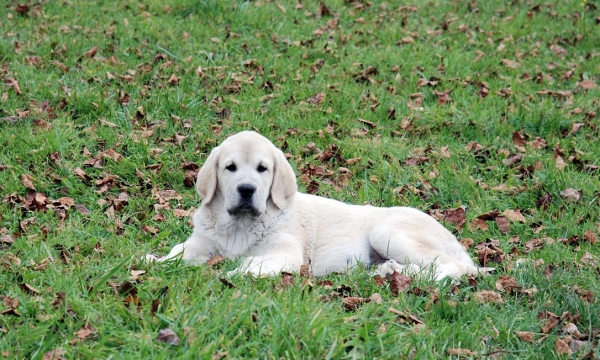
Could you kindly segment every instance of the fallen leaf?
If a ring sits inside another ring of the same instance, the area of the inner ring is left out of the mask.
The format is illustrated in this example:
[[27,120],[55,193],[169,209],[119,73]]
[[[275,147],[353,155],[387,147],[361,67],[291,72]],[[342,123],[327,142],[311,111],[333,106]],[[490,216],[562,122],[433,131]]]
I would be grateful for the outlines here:
[[27,189],[31,190],[36,191],[35,187],[33,183],[33,178],[31,175],[27,174],[21,174],[20,177],[21,182]]
[[47,352],[43,354],[42,360],[63,360],[67,359],[62,355],[66,355],[66,351],[62,348],[57,348],[55,349]]
[[525,217],[522,215],[519,209],[513,210],[506,209],[502,214],[507,218],[512,221],[525,223],[526,221]]
[[478,354],[468,349],[456,348],[451,348],[447,350],[447,354],[450,356],[467,357],[467,358],[476,356]]
[[528,343],[533,343],[533,339],[534,333],[530,332],[526,332],[516,331],[516,335],[522,340]]
[[225,259],[224,257],[218,254],[215,254],[212,258],[207,261],[207,265],[212,267],[226,260]]
[[189,210],[177,209],[173,209],[173,213],[175,217],[181,218],[184,217],[188,217],[192,215],[194,211],[192,210],[194,209]]
[[594,89],[598,87],[593,80],[583,80],[578,83],[578,86],[585,90],[590,90]]
[[520,287],[517,283],[515,278],[509,276],[501,275],[495,285],[497,290],[500,291],[504,291],[511,295],[515,294]]
[[94,46],[94,47],[87,51],[83,54],[83,57],[92,58],[95,56],[98,50],[98,46]]
[[345,309],[349,311],[357,309],[359,305],[370,302],[371,300],[370,298],[354,297],[346,297],[342,299],[342,301],[345,307]]
[[487,303],[500,304],[504,303],[504,302],[500,294],[494,291],[490,290],[484,290],[475,293],[474,292],[473,297],[477,302],[482,303]]
[[508,68],[515,69],[521,65],[516,61],[508,59],[502,59],[501,61],[503,65],[507,67]]
[[555,344],[555,348],[558,355],[563,355],[565,354],[570,355],[572,354],[572,350],[569,347],[567,343],[563,340],[559,338],[559,339],[556,340]]
[[568,188],[563,191],[560,192],[560,196],[567,201],[572,202],[574,202],[579,201],[580,197],[580,192],[572,188]]
[[542,239],[536,238],[534,239],[532,239],[525,244],[525,248],[526,252],[529,252],[537,248],[541,248],[544,244],[544,242]]
[[412,276],[405,275],[395,270],[390,277],[390,287],[393,295],[398,297],[399,292],[403,292],[407,290],[410,286],[413,280]]
[[506,233],[509,231],[510,227],[509,222],[507,218],[503,216],[498,216],[494,219],[499,229],[502,233]]
[[85,340],[96,332],[96,329],[92,326],[88,324],[86,324],[79,330],[73,335],[77,336],[80,339]]
[[288,288],[294,285],[294,280],[292,274],[287,272],[281,272],[281,274],[280,285],[284,288]]
[[307,99],[308,103],[316,105],[319,105],[323,103],[325,99],[325,93],[321,92],[319,92],[312,96]]
[[180,340],[176,333],[172,330],[167,328],[168,329],[164,329],[160,330],[156,340],[162,342],[172,345],[178,346],[180,342]]
[[441,155],[446,158],[450,158],[451,156],[450,152],[449,151],[449,146],[445,146],[440,149],[440,151]]
[[593,245],[597,243],[598,241],[598,237],[594,231],[592,230],[587,230],[584,234],[584,238],[591,244]]

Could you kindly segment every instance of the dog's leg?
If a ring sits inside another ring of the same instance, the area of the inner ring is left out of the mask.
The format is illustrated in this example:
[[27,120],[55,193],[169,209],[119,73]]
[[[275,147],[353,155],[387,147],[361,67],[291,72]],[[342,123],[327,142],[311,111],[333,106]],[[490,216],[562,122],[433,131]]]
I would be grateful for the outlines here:
[[[406,266],[411,264],[419,267],[424,271],[430,269],[433,273],[434,278],[438,281],[448,276],[458,278],[466,274],[477,274],[479,270],[472,261],[466,261],[465,256],[469,260],[467,253],[459,260],[438,248],[433,248],[430,241],[423,239],[414,239],[415,234],[407,234],[397,230],[392,231],[389,227],[381,227],[369,234],[369,241],[372,248],[382,257],[389,260],[393,260],[397,265]],[[395,263],[388,263],[386,268],[380,270],[388,270],[393,269]],[[457,241],[453,236],[446,241]]]
[[275,276],[283,271],[293,273],[299,272],[302,264],[302,258],[296,255],[276,252],[267,255],[250,257],[246,258],[242,264],[236,269],[228,273],[228,275],[250,273],[256,277],[265,276]]
[[205,263],[210,259],[210,255],[198,239],[194,238],[193,236],[183,243],[178,244],[173,247],[169,253],[169,254],[161,258],[148,254],[145,257],[145,261],[150,262],[161,262],[180,259],[191,265],[200,265]]
[[378,276],[386,277],[392,275],[395,271],[409,275],[416,275],[422,273],[423,269],[419,265],[413,264],[400,264],[394,260],[387,260],[383,263],[379,264],[375,270],[372,273],[373,276],[380,275]]

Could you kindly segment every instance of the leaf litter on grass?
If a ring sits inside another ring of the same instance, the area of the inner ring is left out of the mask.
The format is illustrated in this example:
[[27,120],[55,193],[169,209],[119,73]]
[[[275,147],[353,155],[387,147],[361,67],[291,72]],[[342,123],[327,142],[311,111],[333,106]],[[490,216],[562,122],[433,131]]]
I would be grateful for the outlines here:
[[[383,278],[363,282],[353,277],[332,284],[304,276],[301,285],[338,300],[356,298],[355,316],[373,311],[377,303],[367,291],[374,282],[385,305],[392,300],[407,301],[403,313],[412,313],[418,296],[429,296],[424,316],[443,327],[452,323],[435,315],[442,298],[463,299],[481,291],[496,291],[505,304],[492,303],[497,319],[526,318],[529,309],[551,299],[558,310],[579,308],[571,297],[592,305],[598,290],[589,279],[597,268],[597,187],[592,181],[598,170],[596,151],[598,81],[593,40],[598,31],[597,8],[592,3],[538,4],[444,4],[435,7],[362,2],[299,3],[259,1],[242,6],[227,2],[185,9],[172,4],[123,5],[102,9],[87,3],[74,23],[73,6],[59,9],[52,3],[9,6],[1,22],[6,37],[0,74],[0,129],[4,150],[0,167],[3,214],[0,262],[5,296],[21,295],[26,306],[5,307],[7,320],[24,328],[69,327],[63,334],[74,336],[87,324],[65,321],[58,325],[35,322],[28,297],[54,298],[57,289],[69,291],[67,303],[85,303],[91,309],[101,308],[103,303],[83,298],[46,274],[49,269],[69,277],[69,286],[90,274],[80,271],[133,251],[142,251],[147,240],[161,238],[161,248],[180,242],[182,223],[197,205],[193,193],[197,166],[186,168],[183,158],[200,163],[217,141],[237,130],[254,128],[277,140],[299,172],[301,184],[307,191],[356,203],[417,206],[437,217],[461,238],[481,265],[491,264],[501,270],[491,279],[475,280],[478,289],[465,288],[437,293],[413,281],[406,286]],[[163,272],[157,268],[125,269],[111,282],[129,281],[137,294],[116,292],[113,305],[129,298],[130,312],[138,302],[155,315],[158,286],[147,292],[155,277],[184,279],[190,276]],[[564,320],[565,328],[545,351],[568,354],[577,344],[576,330]],[[450,341],[458,357],[485,354],[478,347],[458,345],[468,337],[456,333]],[[187,289],[199,286],[168,283],[184,304],[198,303],[199,294],[189,295]],[[522,271],[513,265],[520,259],[547,262]],[[244,284],[223,279],[222,291],[245,289]],[[571,321],[578,329],[598,328],[597,322],[585,320]],[[66,357],[78,348],[57,348],[47,356]],[[390,325],[381,341],[389,345],[399,330]],[[162,309],[175,318],[177,309],[164,300]],[[301,282],[290,275],[288,292],[292,294]],[[336,336],[323,342],[312,336],[318,347],[329,348]],[[207,284],[219,269],[198,276]],[[505,315],[515,298],[518,314]],[[224,344],[235,358],[238,343]],[[314,153],[299,150],[313,142]],[[267,16],[271,21],[256,23],[253,19]],[[509,348],[510,340],[494,340]],[[197,22],[200,12],[210,21]],[[207,39],[199,53],[198,39]],[[142,27],[148,36],[134,35]],[[550,283],[568,284],[556,290]],[[335,320],[336,311],[324,310]],[[52,19],[39,27],[39,19]],[[215,304],[214,312],[226,312]]]

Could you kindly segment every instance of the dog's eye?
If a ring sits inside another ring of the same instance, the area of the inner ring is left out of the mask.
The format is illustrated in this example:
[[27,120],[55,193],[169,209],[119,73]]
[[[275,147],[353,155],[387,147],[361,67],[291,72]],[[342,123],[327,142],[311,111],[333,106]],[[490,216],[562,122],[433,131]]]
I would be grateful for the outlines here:
[[227,166],[226,165],[226,170],[233,172],[235,172],[237,169],[235,164],[231,164]]
[[262,173],[268,170],[267,169],[265,166],[261,165],[259,165],[257,169],[257,171],[260,173]]

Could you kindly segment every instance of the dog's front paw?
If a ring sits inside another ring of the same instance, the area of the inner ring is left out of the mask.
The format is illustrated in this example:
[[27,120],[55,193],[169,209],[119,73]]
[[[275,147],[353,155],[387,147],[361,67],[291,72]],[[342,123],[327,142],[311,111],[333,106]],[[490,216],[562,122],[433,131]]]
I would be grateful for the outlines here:
[[149,263],[156,262],[158,262],[162,259],[154,255],[150,254],[147,254],[141,258],[141,261]]

